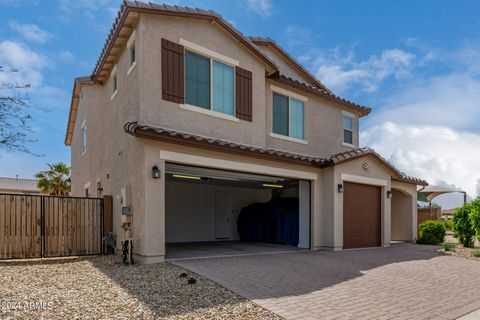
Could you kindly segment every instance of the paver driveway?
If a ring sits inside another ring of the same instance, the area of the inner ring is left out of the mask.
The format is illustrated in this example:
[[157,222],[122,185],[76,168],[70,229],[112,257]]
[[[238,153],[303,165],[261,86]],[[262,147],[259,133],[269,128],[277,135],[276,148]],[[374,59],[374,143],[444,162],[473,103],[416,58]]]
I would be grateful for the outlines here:
[[443,255],[435,251],[437,247],[408,244],[397,244],[389,248],[333,252],[321,251],[202,259],[174,261],[174,263],[204,276],[278,314],[287,319],[453,319],[480,308],[480,263],[465,259]]

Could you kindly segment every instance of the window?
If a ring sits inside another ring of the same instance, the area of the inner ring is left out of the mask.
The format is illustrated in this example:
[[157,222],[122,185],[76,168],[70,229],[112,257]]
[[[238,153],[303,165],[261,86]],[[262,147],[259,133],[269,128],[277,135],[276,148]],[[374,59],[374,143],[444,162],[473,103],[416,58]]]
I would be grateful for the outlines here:
[[344,115],[343,118],[344,137],[343,141],[345,144],[349,144],[352,145],[353,143],[353,117],[352,117],[348,115]]
[[85,124],[83,124],[82,129],[82,153],[83,155],[86,151],[87,149],[87,128]]
[[127,42],[127,48],[129,56],[130,62],[129,60],[129,65],[130,65],[127,71],[127,76],[130,75],[130,74],[135,67],[136,65],[136,48],[135,43],[136,33],[137,32],[133,31],[130,37]]
[[304,102],[297,99],[282,95],[274,92],[273,95],[273,126],[272,131],[274,133],[302,140],[304,139]]
[[136,61],[135,43],[135,42],[134,41],[129,49],[130,53],[130,65],[133,65]]
[[212,72],[213,76],[213,86],[212,90],[213,100],[213,110],[234,116],[234,68],[228,65],[215,61],[213,61],[213,68]]
[[216,60],[197,54],[187,50],[185,54],[185,65],[186,103],[195,106],[233,116],[235,114],[234,107],[234,75],[235,77],[234,67],[220,62]]
[[112,88],[114,94],[117,90],[117,76],[115,73],[112,78]]
[[186,102],[189,104],[210,110],[210,59],[204,57],[187,51],[185,55],[186,89]]
[[113,99],[113,98],[117,92],[118,87],[117,78],[117,66],[115,66],[112,70],[111,74],[112,84],[112,94],[111,99]]

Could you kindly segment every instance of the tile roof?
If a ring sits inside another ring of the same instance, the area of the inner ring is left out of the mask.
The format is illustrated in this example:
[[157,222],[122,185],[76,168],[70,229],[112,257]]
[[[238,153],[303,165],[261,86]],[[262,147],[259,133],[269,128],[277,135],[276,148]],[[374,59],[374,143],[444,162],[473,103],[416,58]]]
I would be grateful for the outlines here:
[[279,53],[297,69],[306,76],[305,77],[311,81],[317,87],[328,92],[332,92],[307,69],[278,44],[276,41],[268,37],[250,36],[249,38],[253,43],[261,45],[267,45],[271,46]]
[[256,46],[250,39],[244,35],[214,11],[173,5],[139,2],[141,1],[124,1],[121,6],[115,19],[103,48],[93,71],[92,77],[97,77],[100,72],[112,46],[123,24],[125,19],[129,12],[160,14],[168,16],[178,16],[186,18],[193,18],[209,20],[217,23],[236,38],[268,65],[274,72],[278,70],[277,65]]
[[259,156],[272,157],[280,158],[294,162],[298,162],[306,164],[322,164],[326,159],[271,149],[250,146],[231,142],[219,139],[172,130],[144,124],[140,124],[137,122],[127,122],[124,126],[125,131],[132,135],[147,138],[163,138],[167,140],[178,142],[182,140],[188,144],[197,145],[203,145],[213,149],[227,149],[231,152],[237,151],[244,154],[246,153]]
[[428,185],[426,181],[416,178],[408,176],[398,170],[398,169],[372,149],[368,148],[360,148],[345,152],[336,154],[326,158],[316,157],[294,153],[287,152],[279,150],[256,147],[235,143],[219,139],[163,128],[135,122],[126,122],[124,125],[124,130],[131,135],[144,138],[163,139],[167,141],[193,146],[202,146],[211,149],[252,155],[264,158],[278,158],[286,161],[322,167],[328,167],[365,156],[369,155],[375,158],[394,173],[392,180],[420,185]]
[[41,191],[40,190],[35,183],[38,182],[34,179],[11,178],[7,177],[0,177],[0,190],[12,191],[33,192],[37,193]]
[[371,108],[358,104],[343,98],[334,94],[330,91],[325,90],[321,88],[314,87],[310,85],[304,83],[281,74],[270,76],[270,78],[275,80],[298,88],[298,89],[305,90],[333,101],[341,104],[347,108],[360,114],[360,116],[366,116],[371,112]]
[[406,174],[400,171],[390,162],[384,158],[374,150],[368,147],[364,147],[341,153],[336,154],[329,157],[329,159],[333,165],[339,164],[345,162],[369,155],[375,158],[389,169],[395,174],[392,178],[393,180],[401,182],[411,183],[424,186],[429,184],[424,180],[406,175]]

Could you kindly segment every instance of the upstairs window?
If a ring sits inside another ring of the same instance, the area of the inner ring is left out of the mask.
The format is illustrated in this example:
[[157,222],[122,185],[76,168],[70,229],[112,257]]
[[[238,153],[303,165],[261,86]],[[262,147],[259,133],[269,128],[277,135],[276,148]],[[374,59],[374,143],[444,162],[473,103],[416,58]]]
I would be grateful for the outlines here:
[[192,52],[187,50],[185,53],[185,79],[186,103],[195,106],[209,110],[211,110],[233,116],[235,111],[234,104],[235,95],[234,78],[235,76],[234,67],[218,61]]
[[345,115],[344,113],[343,120],[344,137],[343,142],[346,144],[353,145],[353,117],[348,115]]
[[128,41],[127,42],[127,46],[129,57],[129,64],[130,66],[127,72],[127,75],[129,75],[135,66],[136,62],[136,49],[135,45],[136,33],[137,32],[133,31]]
[[186,88],[186,102],[189,104],[206,109],[210,109],[210,59],[193,53],[186,50],[185,58]]
[[130,65],[133,65],[136,61],[135,44],[135,43],[134,41],[129,49],[130,53]]
[[84,122],[82,125],[82,154],[84,154],[87,150],[87,129],[85,121]]
[[273,126],[272,131],[274,133],[302,140],[304,139],[304,102],[294,98],[279,94],[274,92],[273,95]]
[[111,74],[112,86],[112,94],[111,99],[113,99],[117,92],[118,87],[117,78],[117,67],[116,64],[112,70]]
[[213,110],[224,113],[230,115],[234,116],[234,68],[228,65],[215,61],[213,61],[213,67],[212,71],[213,79],[213,86],[212,90],[213,102]]

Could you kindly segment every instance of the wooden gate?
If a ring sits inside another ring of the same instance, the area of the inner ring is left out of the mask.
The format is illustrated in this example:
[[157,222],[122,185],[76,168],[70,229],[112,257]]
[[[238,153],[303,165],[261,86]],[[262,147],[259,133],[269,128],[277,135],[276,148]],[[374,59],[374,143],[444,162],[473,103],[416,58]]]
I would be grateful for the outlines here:
[[47,257],[78,255],[101,254],[103,245],[102,240],[104,225],[103,199],[97,198],[87,198],[8,194],[0,194],[0,259]]

